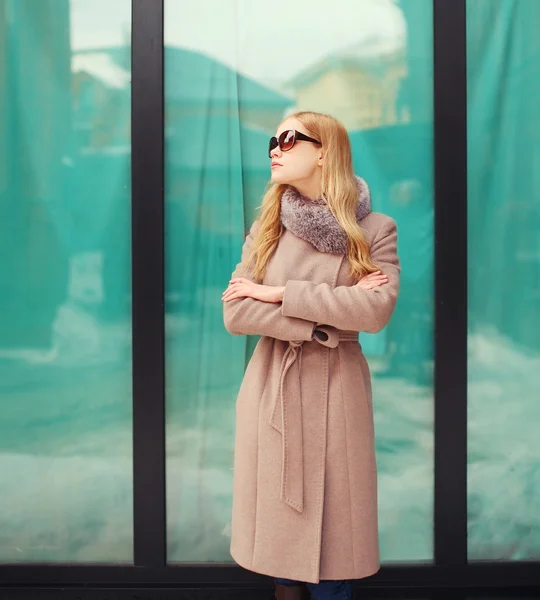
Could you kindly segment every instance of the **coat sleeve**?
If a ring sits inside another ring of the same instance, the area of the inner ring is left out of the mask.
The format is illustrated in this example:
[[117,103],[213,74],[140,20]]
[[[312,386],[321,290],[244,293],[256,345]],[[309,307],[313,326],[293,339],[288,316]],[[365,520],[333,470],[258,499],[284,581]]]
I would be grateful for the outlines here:
[[[224,323],[228,332],[234,335],[262,335],[286,341],[312,341],[315,323],[309,320],[281,315],[281,303],[269,303],[250,298],[238,298],[229,302],[223,302]],[[258,227],[258,221],[255,221],[243,245],[241,261],[236,267],[231,278],[244,277],[254,280],[249,271],[245,268]]]
[[367,291],[357,286],[340,286],[333,288],[327,284],[317,284],[307,281],[289,280],[286,285],[282,305],[283,316],[300,318],[326,324],[344,330],[375,333],[383,329],[389,321],[394,310],[399,289],[399,281],[400,267],[397,252],[397,228],[394,220],[388,216],[376,235],[371,247],[371,259],[388,277],[388,283]]

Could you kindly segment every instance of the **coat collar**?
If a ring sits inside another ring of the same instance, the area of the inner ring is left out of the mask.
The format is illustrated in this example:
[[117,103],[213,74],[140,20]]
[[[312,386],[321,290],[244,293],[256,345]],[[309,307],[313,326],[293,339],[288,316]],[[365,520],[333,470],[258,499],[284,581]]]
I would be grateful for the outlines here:
[[[295,188],[289,186],[281,198],[281,221],[284,227],[300,238],[311,243],[318,251],[333,254],[347,254],[347,235],[331,212],[323,199],[312,200],[299,194]],[[356,214],[358,223],[371,212],[371,203],[369,190],[366,182],[361,177],[356,177],[358,190],[358,204]]]

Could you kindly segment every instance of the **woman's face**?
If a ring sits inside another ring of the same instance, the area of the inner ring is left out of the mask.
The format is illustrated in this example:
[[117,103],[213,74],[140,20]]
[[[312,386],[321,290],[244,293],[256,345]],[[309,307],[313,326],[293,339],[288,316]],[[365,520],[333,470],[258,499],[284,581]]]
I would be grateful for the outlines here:
[[[292,185],[300,190],[320,176],[320,169],[322,165],[322,151],[320,146],[311,142],[299,140],[289,151],[282,152],[278,146],[271,151],[271,179],[272,183]],[[314,138],[305,128],[300,121],[294,118],[288,118],[279,125],[275,134],[277,138],[282,132],[293,129]]]

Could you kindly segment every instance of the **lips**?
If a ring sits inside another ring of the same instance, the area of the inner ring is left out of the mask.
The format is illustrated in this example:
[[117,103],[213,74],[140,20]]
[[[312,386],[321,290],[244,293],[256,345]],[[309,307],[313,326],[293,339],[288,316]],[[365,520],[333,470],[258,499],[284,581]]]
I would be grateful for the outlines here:
[[271,168],[283,166],[281,164],[276,162],[272,162],[271,164]]

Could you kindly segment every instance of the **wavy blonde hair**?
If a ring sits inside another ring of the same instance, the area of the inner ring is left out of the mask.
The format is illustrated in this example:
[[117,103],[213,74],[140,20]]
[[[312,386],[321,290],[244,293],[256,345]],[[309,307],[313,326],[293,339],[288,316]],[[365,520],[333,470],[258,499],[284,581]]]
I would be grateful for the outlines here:
[[[356,212],[358,201],[358,189],[353,167],[350,140],[346,129],[338,120],[328,115],[314,112],[298,112],[287,116],[301,122],[308,134],[321,142],[324,155],[321,182],[321,196],[347,235],[347,257],[349,262],[351,276],[356,283],[364,276],[379,269],[371,260],[369,244],[366,240],[364,232],[356,220]],[[252,275],[256,281],[262,282],[269,261],[276,249],[283,229],[280,217],[281,197],[289,185],[270,183],[259,208],[260,227],[254,240],[252,250],[248,260],[248,265],[252,265]]]

